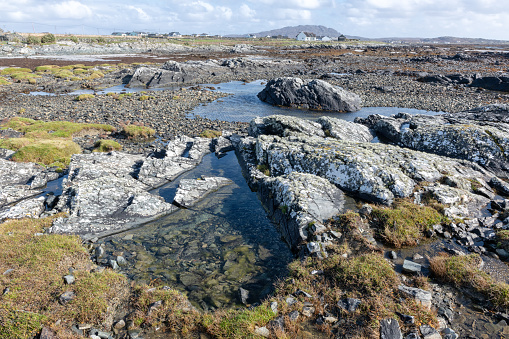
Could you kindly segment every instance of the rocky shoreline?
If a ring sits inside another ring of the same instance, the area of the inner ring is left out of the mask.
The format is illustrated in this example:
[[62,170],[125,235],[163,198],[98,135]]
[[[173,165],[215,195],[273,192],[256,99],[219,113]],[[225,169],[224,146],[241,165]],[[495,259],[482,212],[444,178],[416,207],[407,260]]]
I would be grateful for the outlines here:
[[[0,220],[30,218],[57,217],[41,236],[50,237],[56,234],[79,234],[86,244],[94,261],[117,272],[127,264],[123,254],[106,256],[98,238],[119,233],[184,208],[191,208],[198,200],[232,181],[219,177],[204,177],[197,180],[181,180],[173,204],[149,192],[199,165],[205,154],[215,153],[218,158],[234,150],[250,188],[257,192],[270,218],[289,247],[302,260],[294,262],[288,279],[283,280],[274,296],[245,310],[253,313],[267,308],[270,317],[249,327],[249,333],[264,337],[299,334],[298,324],[307,323],[327,337],[442,338],[452,339],[483,333],[477,329],[469,334],[457,299],[469,299],[463,305],[477,305],[485,314],[466,313],[483,321],[500,337],[509,330],[509,317],[503,312],[509,305],[507,284],[509,187],[507,180],[509,149],[509,95],[504,90],[505,76],[487,70],[496,66],[502,73],[508,70],[506,55],[474,53],[463,56],[452,50],[403,48],[391,57],[396,48],[384,46],[339,47],[332,49],[304,46],[278,49],[282,57],[276,58],[274,49],[238,48],[234,51],[222,46],[217,52],[269,55],[259,60],[244,56],[210,61],[169,61],[160,65],[137,65],[96,81],[92,88],[117,81],[131,86],[166,87],[234,80],[268,79],[283,76],[298,76],[328,89],[331,83],[357,94],[364,106],[397,106],[449,112],[433,116],[399,114],[391,116],[372,115],[352,122],[325,116],[314,122],[280,114],[253,119],[250,124],[185,118],[191,108],[226,96],[201,86],[130,94],[98,94],[80,99],[75,96],[34,96],[9,92],[9,85],[0,87],[4,93],[0,105],[0,117],[5,120],[17,116],[46,120],[109,124],[118,128],[131,123],[155,128],[158,140],[134,142],[118,134],[107,136],[123,143],[124,152],[92,153],[93,144],[102,136],[84,133],[72,136],[86,152],[72,156],[62,194],[41,196],[40,188],[63,175],[56,169],[34,164],[9,161],[12,152],[4,151],[0,160]],[[148,304],[141,314],[116,314],[116,333],[134,338],[140,334],[133,316],[143,317],[144,333],[151,333],[152,315],[170,303],[161,299]],[[115,328],[111,320],[103,332],[76,324],[77,333],[109,338]],[[230,265],[252,265],[251,255],[243,249],[221,269],[227,273]],[[463,281],[449,271],[449,260],[467,260]],[[210,318],[194,326],[214,337],[225,337],[214,332]],[[44,85],[58,88],[78,86],[46,76]],[[424,256],[412,248],[428,243],[437,247]],[[200,314],[187,301],[177,307],[185,313]],[[18,82],[11,89],[30,91],[37,86]],[[75,292],[58,296],[63,306],[76,297]],[[247,305],[249,290],[239,288],[239,301]],[[64,53],[67,48],[53,47],[37,53]],[[355,196],[359,204],[352,212],[345,202]],[[3,138],[22,138],[22,133],[8,130]],[[222,135],[204,138],[205,130],[220,131]],[[447,286],[444,281],[463,286],[459,291]],[[308,90],[309,98],[324,92]],[[176,50],[188,52],[192,49],[181,46]],[[114,46],[112,53],[127,46]],[[290,104],[307,104],[293,99]],[[313,101],[320,107],[325,100]],[[199,53],[215,49],[209,46]]]

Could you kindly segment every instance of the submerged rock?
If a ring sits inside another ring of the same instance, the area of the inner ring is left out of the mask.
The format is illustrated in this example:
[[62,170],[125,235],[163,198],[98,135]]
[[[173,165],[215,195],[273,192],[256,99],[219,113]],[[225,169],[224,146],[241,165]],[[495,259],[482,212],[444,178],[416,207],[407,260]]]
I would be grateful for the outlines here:
[[360,97],[356,94],[347,91],[340,87],[332,85],[322,80],[318,80],[306,81],[299,78],[286,77],[273,79],[269,81],[264,89],[258,94],[258,98],[263,101],[273,105],[292,107],[299,107],[307,109],[322,110],[342,112],[353,112],[357,111],[362,107]]

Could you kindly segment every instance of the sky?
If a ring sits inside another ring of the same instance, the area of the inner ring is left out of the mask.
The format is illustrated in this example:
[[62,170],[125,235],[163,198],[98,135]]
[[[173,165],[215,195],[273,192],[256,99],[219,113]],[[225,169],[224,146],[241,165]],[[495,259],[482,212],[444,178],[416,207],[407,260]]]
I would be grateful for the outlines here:
[[0,0],[0,28],[10,31],[27,32],[48,32],[60,34],[109,34],[114,31],[145,31],[162,33],[176,31],[186,34],[201,33],[220,35],[254,33],[288,26],[305,25],[321,25],[332,28],[344,34],[374,38],[387,37],[425,37],[452,36],[509,40],[509,0],[244,0],[47,0]]

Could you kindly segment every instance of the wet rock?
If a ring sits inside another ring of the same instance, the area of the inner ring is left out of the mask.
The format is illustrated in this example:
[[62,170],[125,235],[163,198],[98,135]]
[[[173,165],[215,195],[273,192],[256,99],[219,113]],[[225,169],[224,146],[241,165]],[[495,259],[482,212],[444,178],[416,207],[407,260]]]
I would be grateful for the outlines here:
[[308,239],[309,233],[309,228],[316,224],[320,224],[331,217],[343,212],[344,206],[344,195],[340,190],[325,179],[309,174],[294,172],[279,177],[271,178],[267,178],[260,182],[260,187],[259,191],[262,197],[262,201],[268,208],[269,217],[276,221],[280,232],[284,238],[292,248],[296,248],[299,244]]
[[348,312],[354,312],[358,307],[361,303],[362,302],[358,299],[351,298],[347,298],[339,301],[338,301],[337,305],[342,309]]
[[55,180],[59,178],[59,174],[55,172],[42,172],[38,174],[31,180],[30,184],[30,188],[33,189],[44,187],[48,182]]
[[263,101],[273,105],[293,107],[301,107],[307,109],[316,109],[343,112],[353,112],[358,111],[361,107],[361,98],[355,94],[321,80],[304,81],[298,78],[277,78],[269,81],[264,89],[258,94],[258,98]]
[[192,206],[208,194],[219,189],[220,188],[234,183],[229,179],[221,177],[209,177],[203,176],[199,179],[182,179],[180,182],[175,195],[174,202],[177,206],[188,208]]
[[417,263],[408,260],[404,260],[403,266],[402,269],[403,272],[413,274],[417,274],[421,272],[421,265]]
[[429,309],[431,308],[432,294],[429,292],[418,288],[414,288],[403,285],[398,286],[398,290],[405,294],[405,295],[414,299],[418,302],[422,304],[425,308]]
[[391,318],[389,319],[385,319],[380,321],[380,338],[383,339],[403,339],[402,335],[398,321],[395,319]]
[[445,336],[442,338],[447,339],[455,339],[459,338],[459,336],[454,330],[450,328],[447,328],[441,333]]

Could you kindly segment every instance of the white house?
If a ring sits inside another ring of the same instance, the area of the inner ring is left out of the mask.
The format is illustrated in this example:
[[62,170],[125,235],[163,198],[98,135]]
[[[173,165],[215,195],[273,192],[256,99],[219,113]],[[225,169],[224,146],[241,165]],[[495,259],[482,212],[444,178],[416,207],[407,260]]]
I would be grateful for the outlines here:
[[332,38],[331,38],[327,36],[323,36],[318,38],[320,39],[318,40],[326,42],[328,41],[332,41]]
[[296,39],[300,41],[316,41],[316,36],[314,33],[306,32],[301,32],[297,35]]

